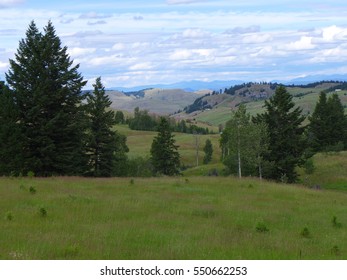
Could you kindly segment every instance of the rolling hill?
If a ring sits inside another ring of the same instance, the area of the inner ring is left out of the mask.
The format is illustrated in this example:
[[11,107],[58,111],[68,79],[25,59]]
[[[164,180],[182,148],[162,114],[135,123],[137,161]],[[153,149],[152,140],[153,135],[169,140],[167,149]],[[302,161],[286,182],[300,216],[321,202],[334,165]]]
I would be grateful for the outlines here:
[[[196,99],[193,103],[186,107],[184,111],[175,115],[176,118],[185,119],[193,119],[193,120],[206,123],[212,126],[223,124],[230,119],[230,112],[242,103],[246,104],[248,112],[252,115],[263,112],[264,101],[273,95],[277,84],[257,83],[249,83],[232,87],[227,92],[220,94],[215,92],[207,94]],[[295,104],[303,109],[303,114],[309,114],[313,112],[315,105],[318,100],[320,91],[325,91],[330,94],[337,93],[346,109],[347,107],[347,87],[345,82],[318,82],[303,86],[287,86],[287,90],[293,95]]]
[[137,107],[148,110],[153,113],[158,114],[164,115],[173,113],[183,109],[201,95],[206,93],[206,91],[189,92],[181,89],[167,89],[152,88],[143,90],[130,92],[111,91],[107,91],[108,95],[112,102],[112,108],[119,110],[131,112]]

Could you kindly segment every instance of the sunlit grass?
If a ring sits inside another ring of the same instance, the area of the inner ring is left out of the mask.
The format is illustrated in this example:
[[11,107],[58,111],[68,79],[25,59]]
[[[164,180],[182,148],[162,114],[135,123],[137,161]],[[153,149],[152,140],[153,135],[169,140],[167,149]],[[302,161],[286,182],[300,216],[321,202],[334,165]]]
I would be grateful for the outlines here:
[[[347,255],[347,240],[346,235],[347,217],[346,192],[326,191],[316,191],[293,185],[282,185],[254,179],[239,180],[234,178],[183,177],[173,178],[129,179],[90,179],[80,178],[14,179],[4,178],[0,179],[0,228],[0,259],[301,259],[345,259]],[[259,232],[256,228],[260,222],[268,228],[268,232]],[[306,226],[312,237],[306,238],[300,234]],[[340,228],[335,227],[332,221],[334,215],[341,224]],[[28,189],[32,185],[38,191],[34,194],[30,194]],[[47,211],[46,217],[39,214],[41,206]],[[9,211],[12,215],[12,220],[6,219]]]

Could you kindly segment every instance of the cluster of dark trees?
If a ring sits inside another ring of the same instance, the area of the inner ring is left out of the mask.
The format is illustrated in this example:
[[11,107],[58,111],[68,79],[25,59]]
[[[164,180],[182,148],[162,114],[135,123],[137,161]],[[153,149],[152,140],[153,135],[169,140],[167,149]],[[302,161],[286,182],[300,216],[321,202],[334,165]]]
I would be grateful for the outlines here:
[[[127,119],[126,123],[128,123],[129,128],[133,130],[152,131],[159,131],[160,121],[161,123],[161,118],[153,114],[150,114],[148,110],[140,110],[137,106],[134,110],[134,117]],[[174,119],[170,119],[168,120],[171,131],[185,133],[192,134],[196,133],[205,135],[210,133],[209,129],[207,128],[200,127],[194,124],[192,124],[185,120],[177,121]]]
[[193,103],[194,104],[189,105],[184,108],[184,111],[188,114],[189,114],[196,111],[203,110],[212,109],[212,107],[206,100],[202,100],[206,97],[212,95],[209,93],[207,94],[202,96],[196,99]]
[[245,175],[255,175],[279,181],[293,183],[299,178],[295,167],[304,165],[306,161],[317,152],[326,151],[336,151],[347,149],[347,118],[344,114],[344,109],[338,96],[334,93],[327,97],[327,93],[322,92],[313,113],[309,118],[309,125],[304,125],[305,118],[300,108],[296,108],[291,96],[284,86],[279,86],[273,96],[265,102],[265,112],[252,118],[247,112],[244,104],[240,105],[223,131],[220,142],[223,154],[222,160],[232,173],[236,173],[240,176]]
[[63,46],[50,21],[42,34],[32,21],[26,33],[26,38],[21,40],[14,60],[10,60],[10,67],[6,77],[6,85],[3,81],[0,86],[0,175],[24,175],[31,171],[38,176],[65,175],[109,176],[125,174],[127,145],[126,138],[112,129],[115,122],[114,112],[108,109],[111,103],[99,78],[95,81],[93,93],[83,93],[81,89],[87,83],[78,71],[79,65],[74,66],[67,52],[67,48]]

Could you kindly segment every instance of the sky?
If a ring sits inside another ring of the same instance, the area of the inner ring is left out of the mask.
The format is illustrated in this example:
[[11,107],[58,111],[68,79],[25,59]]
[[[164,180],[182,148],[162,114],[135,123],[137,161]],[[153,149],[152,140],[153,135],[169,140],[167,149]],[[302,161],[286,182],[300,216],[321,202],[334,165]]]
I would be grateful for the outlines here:
[[33,19],[40,30],[51,20],[64,46],[68,46],[68,51],[75,64],[80,64],[80,71],[90,86],[100,75],[105,87],[129,87],[154,84],[168,84],[182,81],[199,80],[203,81],[228,80],[260,81],[285,80],[313,75],[347,74],[347,1],[331,0],[327,1],[315,0],[245,0],[241,1],[227,0],[129,0],[125,1],[97,0],[61,0],[57,1],[37,0],[0,0],[0,79],[3,80],[9,66],[9,59],[14,59],[19,41],[23,38],[30,23]]

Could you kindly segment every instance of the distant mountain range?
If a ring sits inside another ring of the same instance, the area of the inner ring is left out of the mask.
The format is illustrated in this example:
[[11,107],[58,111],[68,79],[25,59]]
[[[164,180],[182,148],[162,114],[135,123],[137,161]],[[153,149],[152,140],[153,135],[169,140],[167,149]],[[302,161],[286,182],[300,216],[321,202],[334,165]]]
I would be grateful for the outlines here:
[[[205,89],[218,91],[222,89],[228,88],[232,86],[249,82],[253,82],[250,80],[233,80],[225,81],[219,80],[207,82],[203,81],[193,80],[191,81],[184,81],[176,83],[168,84],[162,84],[144,85],[133,87],[113,87],[108,90],[115,90],[125,92],[135,91],[139,91],[145,89],[153,88],[162,89],[181,89],[187,92],[192,92]],[[341,75],[337,74],[335,75],[312,75],[298,78],[290,80],[274,80],[269,82],[276,83],[280,83],[286,85],[304,85],[315,82],[322,81],[347,81],[347,75]]]

